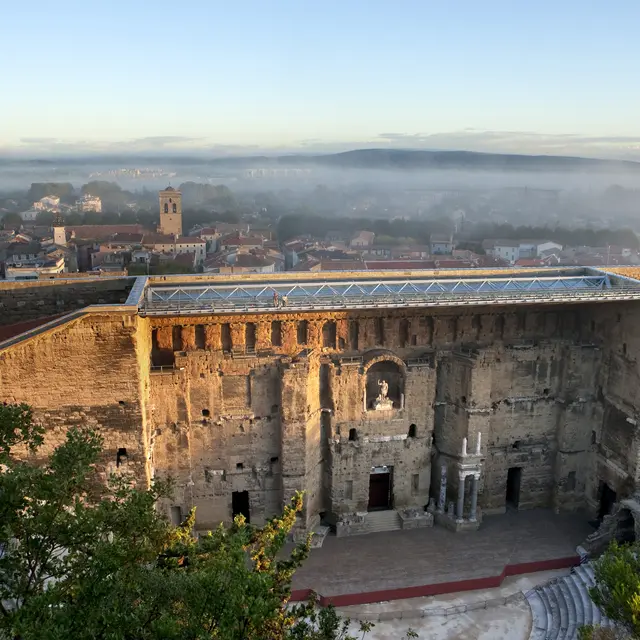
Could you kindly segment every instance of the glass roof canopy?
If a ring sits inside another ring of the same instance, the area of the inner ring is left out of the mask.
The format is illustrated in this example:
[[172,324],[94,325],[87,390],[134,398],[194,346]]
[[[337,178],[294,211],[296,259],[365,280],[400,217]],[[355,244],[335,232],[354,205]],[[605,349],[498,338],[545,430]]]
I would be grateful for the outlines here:
[[352,280],[345,273],[345,280],[307,280],[302,276],[296,281],[251,282],[249,278],[244,282],[197,285],[181,284],[173,286],[150,284],[146,292],[143,311],[150,314],[172,313],[271,311],[276,306],[275,293],[278,298],[278,306],[297,310],[320,309],[334,309],[473,304],[506,304],[520,302],[554,302],[608,298],[624,299],[625,293],[632,298],[640,295],[640,287],[613,285],[608,274],[602,272],[595,275],[561,275],[549,277],[502,277],[454,279],[450,278],[408,279],[397,278]]

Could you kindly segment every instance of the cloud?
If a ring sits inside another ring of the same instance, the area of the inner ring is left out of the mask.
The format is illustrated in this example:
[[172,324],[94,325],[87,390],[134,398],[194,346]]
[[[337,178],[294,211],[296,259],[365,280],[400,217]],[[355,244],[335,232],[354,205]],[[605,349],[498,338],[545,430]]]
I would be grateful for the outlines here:
[[38,145],[41,144],[51,144],[57,142],[57,138],[45,137],[25,137],[20,139],[20,143],[29,145],[32,144]]

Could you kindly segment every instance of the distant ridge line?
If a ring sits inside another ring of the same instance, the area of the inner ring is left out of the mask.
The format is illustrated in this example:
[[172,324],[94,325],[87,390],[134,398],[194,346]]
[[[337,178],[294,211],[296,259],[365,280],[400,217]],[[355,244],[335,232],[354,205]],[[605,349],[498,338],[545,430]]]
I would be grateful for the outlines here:
[[129,164],[134,162],[165,163],[169,162],[175,165],[189,165],[232,166],[236,168],[247,168],[285,166],[314,166],[341,169],[349,168],[377,170],[445,170],[449,169],[519,171],[565,170],[640,171],[640,162],[629,160],[600,159],[575,156],[534,155],[462,151],[390,149],[378,148],[374,149],[358,149],[337,153],[323,154],[293,153],[277,155],[262,155],[217,157],[203,153],[195,155],[145,153],[133,154],[81,154],[70,156],[20,158],[0,155],[0,165],[14,165],[85,164],[88,160]]

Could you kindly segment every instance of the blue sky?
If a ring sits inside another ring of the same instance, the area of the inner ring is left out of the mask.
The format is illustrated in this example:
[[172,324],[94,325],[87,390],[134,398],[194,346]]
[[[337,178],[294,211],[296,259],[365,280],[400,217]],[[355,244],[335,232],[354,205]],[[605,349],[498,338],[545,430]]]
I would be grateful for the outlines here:
[[255,147],[327,149],[373,145],[563,152],[579,147],[591,154],[634,154],[640,147],[640,37],[640,2],[620,0],[614,2],[559,0],[516,1],[346,0],[244,0],[240,1],[186,0],[179,2],[128,0],[25,0],[5,3],[0,51],[6,93],[0,101],[0,148],[189,148],[250,149]]

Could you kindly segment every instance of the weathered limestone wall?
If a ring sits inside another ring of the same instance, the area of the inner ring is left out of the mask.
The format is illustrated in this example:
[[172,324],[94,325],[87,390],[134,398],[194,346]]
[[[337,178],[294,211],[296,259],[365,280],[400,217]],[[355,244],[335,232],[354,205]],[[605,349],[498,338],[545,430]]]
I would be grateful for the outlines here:
[[[449,309],[291,314],[149,318],[103,313],[87,316],[0,351],[0,400],[30,402],[49,429],[45,454],[71,424],[90,424],[101,430],[107,442],[105,470],[115,468],[118,449],[127,449],[125,462],[140,478],[170,475],[176,478],[177,494],[164,508],[179,507],[182,513],[196,505],[199,528],[206,529],[231,518],[234,493],[248,492],[251,520],[258,523],[279,512],[294,491],[305,490],[305,510],[300,526],[313,527],[323,511],[330,517],[367,510],[371,467],[390,467],[394,508],[421,508],[438,493],[440,463],[455,465],[465,437],[471,451],[481,432],[484,467],[480,480],[479,504],[485,513],[504,511],[509,468],[521,467],[519,508],[546,507],[571,510],[584,507],[596,515],[604,482],[622,498],[640,481],[637,390],[640,386],[638,304],[608,304],[574,307]],[[393,410],[377,412],[373,407],[381,365],[392,384]],[[448,494],[454,500],[457,478],[450,472]]]
[[173,476],[178,487],[172,506],[180,506],[184,514],[192,506],[197,507],[198,528],[210,528],[230,519],[232,492],[249,491],[252,522],[260,522],[281,510],[280,408],[278,400],[280,393],[280,376],[277,364],[263,359],[223,359],[222,354],[199,350],[176,357],[176,369],[150,374],[152,426],[156,433],[153,462],[156,473]]
[[0,281],[0,325],[11,324],[46,316],[50,316],[75,310],[94,304],[109,304],[124,303],[134,282],[135,278],[104,278],[88,280],[45,280],[26,282]]
[[99,430],[104,439],[105,451],[101,473],[106,474],[117,469],[118,450],[126,448],[126,456],[120,455],[121,467],[133,472],[142,483],[146,480],[146,446],[141,426],[144,422],[144,404],[140,396],[140,369],[137,351],[138,342],[148,343],[144,333],[140,331],[138,319],[135,315],[117,314],[100,314],[85,316],[6,349],[0,351],[0,401],[23,402],[33,406],[36,419],[47,427],[45,444],[40,451],[43,456],[49,455],[55,446],[64,440],[67,429],[72,426],[86,426]]
[[603,482],[616,492],[618,498],[630,495],[640,480],[640,442],[637,424],[640,417],[638,394],[640,386],[640,369],[638,365],[640,354],[640,325],[637,320],[639,311],[636,303],[598,306],[584,323],[593,334],[600,337],[603,347],[601,365],[597,375],[595,393],[598,398],[601,421],[595,426],[591,439],[590,481],[586,488],[586,503],[592,514],[597,514]]

